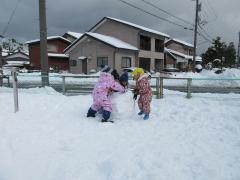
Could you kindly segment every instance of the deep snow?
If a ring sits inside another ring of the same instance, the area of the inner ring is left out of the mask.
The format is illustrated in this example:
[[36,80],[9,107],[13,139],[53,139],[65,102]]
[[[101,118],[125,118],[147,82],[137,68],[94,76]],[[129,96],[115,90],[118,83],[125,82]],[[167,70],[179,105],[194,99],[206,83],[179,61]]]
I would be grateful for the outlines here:
[[205,179],[218,180],[240,180],[240,120],[239,116],[240,94],[196,94],[190,99],[185,99],[185,93],[181,93],[165,90],[165,98],[160,100],[153,99],[151,117],[149,121],[145,121],[135,115],[138,111],[137,106],[133,102],[131,93],[120,95],[116,94],[112,97],[115,109],[112,117],[115,121],[114,125],[109,123],[104,124],[99,122],[100,117],[86,119],[86,112],[92,102],[91,95],[83,95],[68,97],[56,92],[52,88],[19,89],[19,96],[20,110],[17,114],[13,113],[13,100],[12,89],[0,88],[0,180],[7,180],[104,180],[108,179],[121,180],[201,180]]

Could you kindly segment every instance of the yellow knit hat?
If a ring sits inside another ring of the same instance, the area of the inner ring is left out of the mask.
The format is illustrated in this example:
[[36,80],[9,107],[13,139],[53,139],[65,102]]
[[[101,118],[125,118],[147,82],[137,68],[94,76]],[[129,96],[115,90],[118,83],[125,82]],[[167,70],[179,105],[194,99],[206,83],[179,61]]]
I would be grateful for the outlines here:
[[136,76],[138,74],[143,75],[144,74],[144,70],[141,68],[136,68],[131,74],[132,76]]

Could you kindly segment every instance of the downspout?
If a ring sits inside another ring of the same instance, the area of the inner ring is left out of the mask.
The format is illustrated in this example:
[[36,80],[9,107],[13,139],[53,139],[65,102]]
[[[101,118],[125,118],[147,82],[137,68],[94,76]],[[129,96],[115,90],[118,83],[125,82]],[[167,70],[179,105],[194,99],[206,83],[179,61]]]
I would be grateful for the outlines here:
[[116,66],[115,62],[116,56],[116,52],[117,48],[115,48],[113,55],[113,69],[116,69],[115,65]]
[[133,66],[138,67],[139,67],[139,51],[136,51],[135,54],[135,65]]

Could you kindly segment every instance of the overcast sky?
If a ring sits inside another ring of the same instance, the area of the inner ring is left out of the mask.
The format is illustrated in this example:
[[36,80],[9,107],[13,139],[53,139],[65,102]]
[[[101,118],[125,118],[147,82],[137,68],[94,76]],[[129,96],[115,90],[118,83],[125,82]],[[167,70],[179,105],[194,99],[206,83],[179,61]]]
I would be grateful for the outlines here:
[[[121,19],[163,32],[175,38],[181,39],[193,44],[193,32],[151,16],[127,5],[117,0],[46,0],[47,12],[47,22],[48,36],[55,35],[63,35],[66,31],[83,32],[87,31],[105,16],[108,16]],[[203,26],[208,35],[204,34],[208,39],[220,36],[228,43],[233,41],[236,47],[238,44],[238,33],[240,30],[240,0],[199,0],[202,4],[202,9],[199,16],[204,20],[208,22],[205,26]],[[6,29],[5,37],[14,38],[21,42],[24,42],[28,40],[39,38],[38,0],[20,0],[20,1],[13,17],[8,26],[7,25],[11,15],[18,1],[19,0],[0,0],[0,35]],[[189,0],[144,0],[150,2],[158,7],[167,11],[174,15],[190,22],[194,23],[195,1]],[[178,24],[189,27],[189,25],[148,5],[141,0],[124,0],[157,15],[172,21]],[[210,45],[209,43],[201,44],[205,41],[202,37],[198,37],[198,53],[202,53]]]

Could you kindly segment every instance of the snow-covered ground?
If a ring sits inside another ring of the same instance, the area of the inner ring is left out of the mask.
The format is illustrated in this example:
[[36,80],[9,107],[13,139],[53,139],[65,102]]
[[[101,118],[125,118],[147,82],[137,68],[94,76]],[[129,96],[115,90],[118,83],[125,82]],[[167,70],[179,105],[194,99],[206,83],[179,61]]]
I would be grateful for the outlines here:
[[185,93],[181,93],[165,90],[165,98],[160,100],[154,98],[152,104],[152,112],[149,121],[145,121],[135,115],[138,111],[132,100],[131,92],[121,95],[117,94],[113,95],[114,110],[113,115],[114,124],[108,123],[104,124],[99,122],[100,116],[93,118],[86,118],[86,112],[92,102],[91,95],[84,95],[68,97],[56,92],[50,88],[19,89],[19,98],[20,110],[17,114],[13,113],[13,100],[12,89],[0,88],[0,180],[7,180],[125,180],[201,180],[205,179],[218,180],[240,180],[240,120],[239,116],[240,94],[196,94],[190,99],[185,99]]
[[[179,73],[175,73],[170,77],[179,78],[193,78],[192,84],[193,86],[212,87],[240,87],[240,69],[231,68],[231,69],[227,68],[222,74],[218,74],[214,73],[216,69],[209,71],[211,70],[204,70],[200,73],[184,72]],[[21,83],[25,82],[32,83],[37,83],[41,84],[41,80],[40,73],[19,73],[18,79],[20,84]],[[66,83],[69,84],[94,84],[97,80],[97,78],[80,78],[79,77],[84,76],[86,75],[80,74],[79,73],[78,78],[77,78],[69,77],[66,78]],[[187,84],[187,80],[173,79],[165,79],[164,81],[164,85],[167,86],[186,86]],[[49,79],[51,84],[61,84],[62,82],[61,74],[55,73],[50,73],[50,77]],[[152,86],[156,85],[156,79],[152,78],[151,83]],[[98,76],[99,74],[100,73],[95,73],[97,74],[88,75],[89,77],[94,76]],[[71,76],[75,74],[73,74],[64,74],[67,76]],[[130,80],[130,84],[134,84],[134,81]],[[160,74],[153,74],[153,77],[155,77]],[[229,80],[229,79],[233,79],[234,80]],[[214,80],[217,79],[219,80]]]

